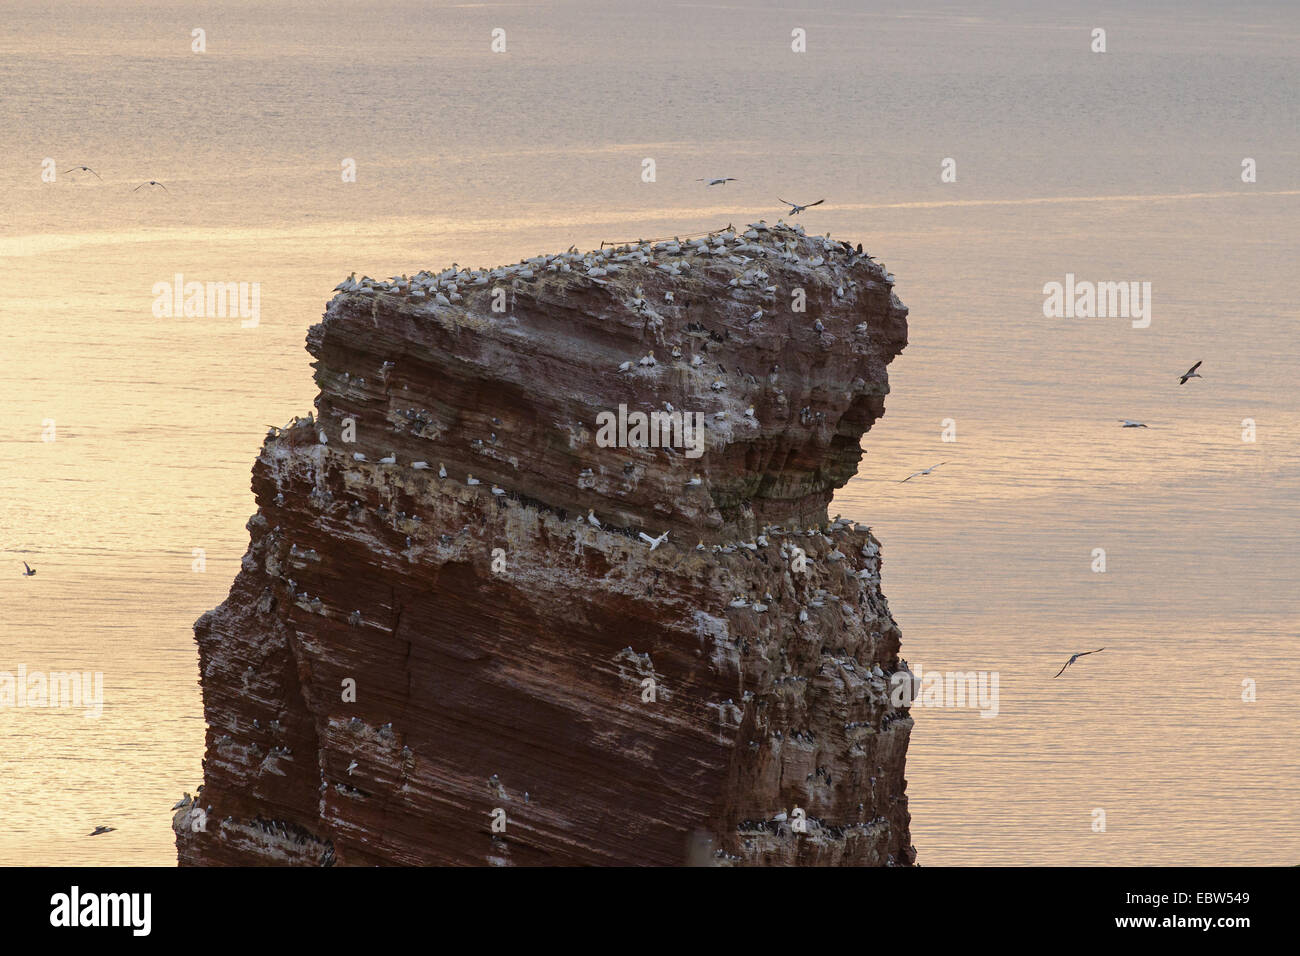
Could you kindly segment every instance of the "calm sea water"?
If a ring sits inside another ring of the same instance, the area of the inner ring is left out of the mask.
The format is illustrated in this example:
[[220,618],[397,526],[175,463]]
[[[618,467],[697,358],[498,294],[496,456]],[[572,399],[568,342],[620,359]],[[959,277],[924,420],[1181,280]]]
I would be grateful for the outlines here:
[[[914,840],[924,864],[1293,864],[1300,853],[1296,632],[1300,631],[1300,409],[1294,284],[1300,252],[1299,14],[1291,4],[1101,4],[1081,18],[1062,3],[928,4],[903,14],[894,4],[360,3],[329,13],[317,5],[8,2],[0,38],[0,671],[102,671],[105,711],[0,709],[0,863],[173,864],[169,805],[200,782],[203,726],[191,622],[224,598],[246,544],[250,466],[267,428],[308,410],[314,393],[303,339],[337,280],[353,270],[384,276],[457,262],[478,266],[600,240],[681,234],[782,213],[776,198],[828,201],[802,217],[809,229],[861,241],[892,269],[911,312],[911,344],[892,367],[888,413],[866,437],[863,467],[832,508],[873,525],[885,548],[884,584],[914,669],[998,673],[999,709],[918,708],[908,763]],[[1152,321],[1044,318],[1042,286],[1069,273],[1088,280],[1152,282]],[[238,318],[155,319],[152,286],[180,272],[188,279],[261,283],[260,325],[242,329]],[[1106,646],[1057,680],[1051,677],[1072,652]],[[1178,387],[1177,375],[1200,358],[1205,378]],[[1089,52],[1093,27],[1107,30],[1107,54]],[[694,179],[725,174],[740,181],[708,190]],[[792,29],[807,30],[807,53],[790,52]],[[1257,160],[1258,182],[1241,182],[1242,158]],[[489,51],[493,28],[506,30],[507,53]],[[939,182],[943,159],[956,160],[957,182]],[[207,52],[191,53],[193,28],[206,30]],[[934,474],[900,485],[900,478],[942,460]],[[41,182],[44,159],[56,161],[58,182]],[[655,160],[657,182],[641,181],[643,159]]]

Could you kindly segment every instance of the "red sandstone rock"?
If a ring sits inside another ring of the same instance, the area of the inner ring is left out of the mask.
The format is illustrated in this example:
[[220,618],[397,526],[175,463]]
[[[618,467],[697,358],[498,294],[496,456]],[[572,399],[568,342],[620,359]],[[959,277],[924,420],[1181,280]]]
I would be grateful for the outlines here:
[[[548,257],[490,273],[448,273],[340,293],[307,337],[320,389],[315,414],[269,437],[254,467],[251,543],[227,601],[196,622],[208,734],[202,820],[183,808],[174,821],[182,864],[911,864],[904,768],[911,716],[889,700],[887,680],[906,675],[897,630],[879,587],[879,545],[866,529],[826,517],[831,494],[856,472],[860,437],[883,411],[888,362],[906,345],[906,313],[882,267],[838,242],[767,227],[710,235],[702,248],[684,242]],[[624,404],[629,411],[703,412],[707,450],[601,447],[597,417]],[[791,311],[801,288],[807,311]]]

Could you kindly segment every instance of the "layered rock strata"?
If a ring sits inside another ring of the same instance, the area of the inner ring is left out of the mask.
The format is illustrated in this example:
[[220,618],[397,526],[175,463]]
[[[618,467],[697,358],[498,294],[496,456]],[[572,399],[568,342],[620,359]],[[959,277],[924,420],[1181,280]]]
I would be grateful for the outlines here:
[[[349,278],[307,337],[319,390],[314,413],[270,434],[254,466],[250,544],[227,601],[196,622],[207,733],[204,788],[173,820],[182,864],[731,865],[851,865],[912,863],[903,763],[912,719],[889,695],[890,679],[909,676],[880,583],[880,545],[865,526],[827,517],[831,497],[857,470],[862,435],[883,411],[888,362],[906,345],[906,314],[883,267],[848,244],[762,223],[700,237],[543,256],[496,270],[450,269],[382,283]],[[634,423],[657,411],[652,437]]]

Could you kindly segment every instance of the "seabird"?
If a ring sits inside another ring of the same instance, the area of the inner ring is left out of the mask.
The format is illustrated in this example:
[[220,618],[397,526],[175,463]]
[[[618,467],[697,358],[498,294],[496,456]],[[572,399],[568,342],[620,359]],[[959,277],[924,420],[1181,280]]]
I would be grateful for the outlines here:
[[167,191],[166,187],[162,183],[151,180],[141,184],[133,189],[132,191],[136,191],[147,186],[158,186]]
[[429,467],[428,463],[424,461],[414,461],[411,467],[417,470],[423,470]]
[[1185,373],[1180,377],[1180,385],[1184,384],[1191,378],[1203,377],[1196,371],[1201,365],[1203,360],[1196,363]]
[[183,809],[189,806],[193,799],[189,793],[190,792],[184,792],[183,798],[174,804],[171,809],[174,810]]
[[72,168],[72,169],[65,171],[65,174],[75,171],[85,171],[90,172],[95,175],[97,179],[102,179],[99,174],[89,167],[84,165],[80,165]]
[[1055,677],[1061,676],[1067,668],[1073,664],[1078,658],[1099,652],[1105,649],[1104,647],[1092,651],[1076,653],[1068,660]]
[[389,465],[396,464],[396,457],[394,453],[390,453],[390,455],[382,458],[379,461],[380,464],[384,464]]
[[356,287],[355,272],[352,272],[348,278],[335,287],[333,291],[350,291]]
[[917,476],[929,475],[932,471],[941,465],[948,462],[941,462],[937,464],[921,471],[919,471],[910,475],[906,478],[901,480],[899,483],[905,482]]
[[440,463],[439,468],[439,477],[443,479],[447,478],[447,472],[444,464]]
[[601,528],[601,523],[594,514],[594,510],[589,509],[587,520],[591,525],[597,528]]
[[89,835],[93,836],[105,833],[112,832],[116,829],[115,827],[101,826],[97,826]]
[[1124,419],[1122,427],[1127,428],[1146,428],[1149,427],[1145,424],[1134,420]]
[[472,475],[467,475],[466,484],[469,485],[478,485],[482,483],[479,480],[474,478]]
[[739,181],[733,177],[724,177],[720,178],[705,179],[705,178],[698,179],[695,181],[705,182],[707,186],[711,186],[715,185],[724,184],[729,181]]
[[34,576],[37,572],[33,569],[24,561],[24,568],[25,566],[24,576]]
[[791,208],[789,215],[794,216],[805,210],[814,206],[822,204],[826,200],[822,199],[815,202],[802,205],[785,200],[778,197],[778,201],[790,206]]
[[652,537],[644,532],[639,532],[640,539],[650,544],[650,550],[653,551],[669,537],[669,531],[665,531],[662,535],[657,538]]

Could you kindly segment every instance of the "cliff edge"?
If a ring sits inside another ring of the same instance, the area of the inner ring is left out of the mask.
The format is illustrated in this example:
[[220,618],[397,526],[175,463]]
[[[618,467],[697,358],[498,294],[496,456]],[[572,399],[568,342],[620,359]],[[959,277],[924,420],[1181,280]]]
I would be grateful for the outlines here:
[[901,670],[899,634],[880,588],[880,546],[866,527],[827,517],[831,495],[857,471],[861,437],[883,411],[889,361],[906,346],[906,309],[892,292],[892,277],[857,246],[761,223],[702,237],[541,256],[495,270],[450,269],[387,282],[347,279],[307,338],[320,391],[314,414],[270,434],[254,466],[250,544],[227,601],[195,623],[207,733],[203,791],[173,818],[181,864],[734,865],[881,865],[913,862],[903,769],[912,718],[890,700],[888,680]]

